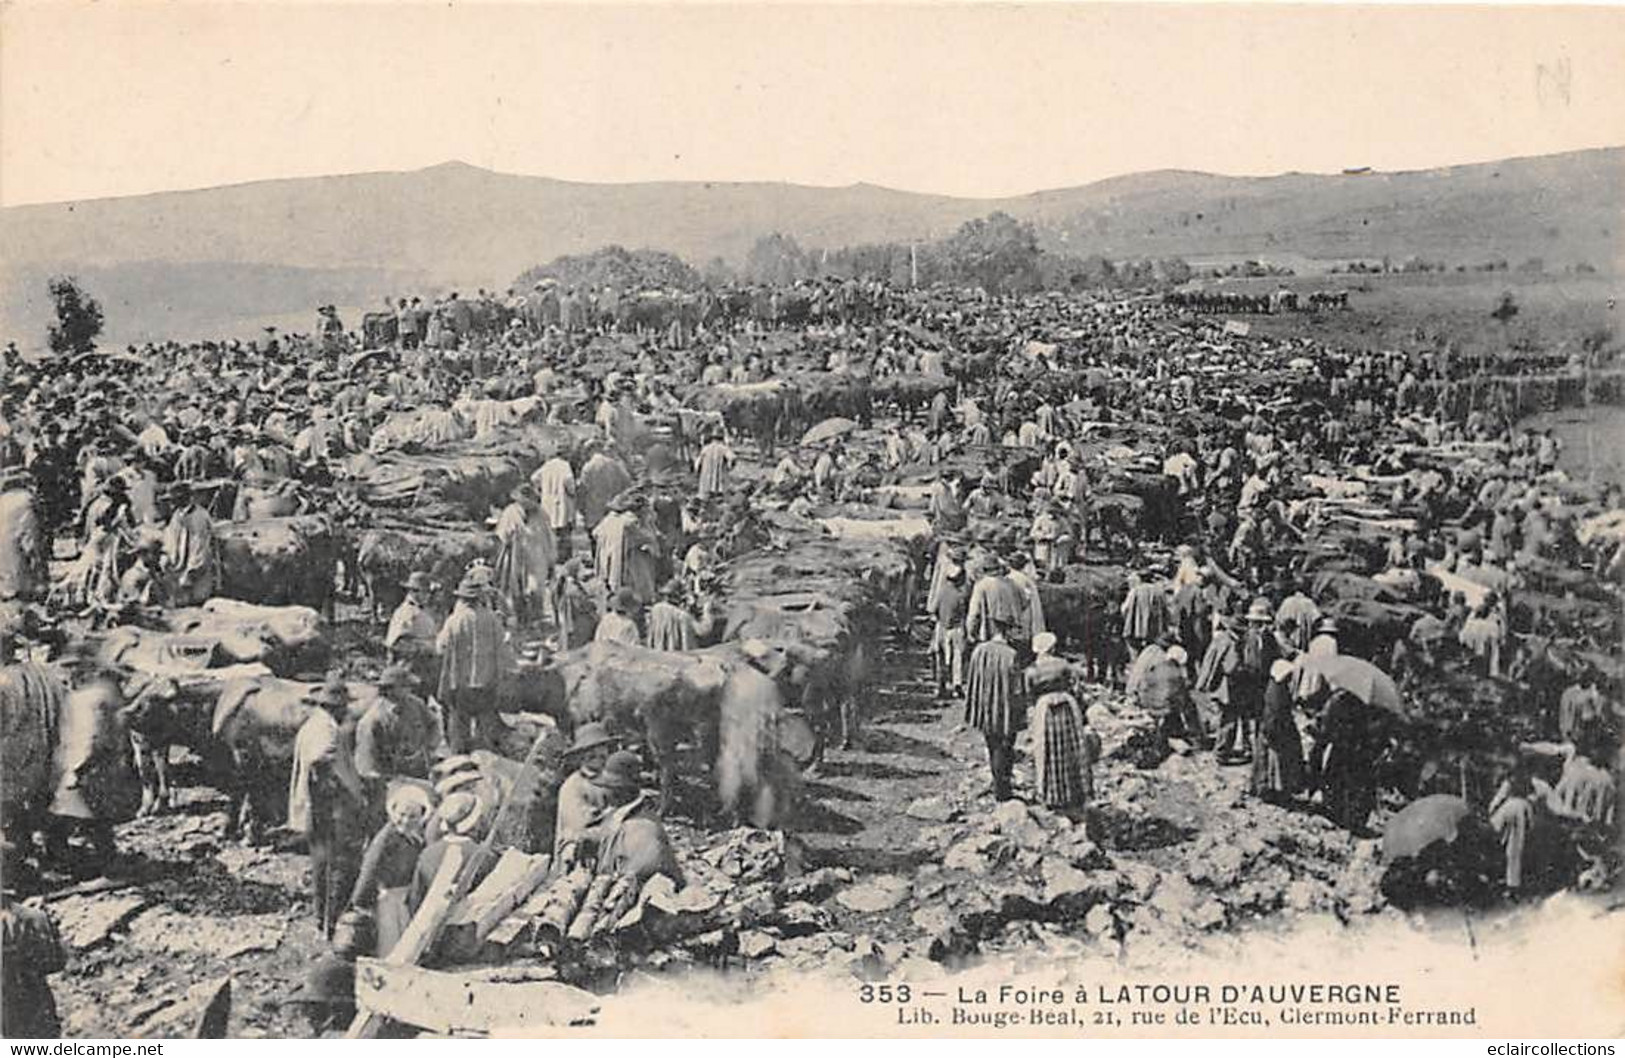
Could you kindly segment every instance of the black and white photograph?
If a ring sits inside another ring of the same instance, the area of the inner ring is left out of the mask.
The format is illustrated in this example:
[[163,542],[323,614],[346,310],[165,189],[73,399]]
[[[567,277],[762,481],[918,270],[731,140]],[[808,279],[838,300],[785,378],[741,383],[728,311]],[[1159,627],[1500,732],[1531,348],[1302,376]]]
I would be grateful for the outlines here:
[[474,1039],[775,1038],[1187,1040],[1595,1040],[1625,1034],[1625,7],[1296,3],[337,3],[13,0],[0,6],[0,1035],[11,1040]]

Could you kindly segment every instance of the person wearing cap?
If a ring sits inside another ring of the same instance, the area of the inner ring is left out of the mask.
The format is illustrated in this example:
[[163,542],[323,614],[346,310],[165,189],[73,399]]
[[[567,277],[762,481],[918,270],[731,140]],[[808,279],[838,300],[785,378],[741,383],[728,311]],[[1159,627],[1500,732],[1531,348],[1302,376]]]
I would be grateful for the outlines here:
[[373,920],[374,955],[385,958],[404,932],[411,918],[410,891],[417,863],[425,847],[424,834],[425,824],[432,807],[430,795],[420,786],[404,784],[392,789],[386,801],[387,822],[371,839],[363,856],[350,899],[350,908],[370,914]]
[[566,760],[574,765],[574,769],[561,785],[558,793],[554,841],[554,857],[559,860],[565,858],[610,801],[605,789],[596,782],[615,746],[615,740],[602,723],[590,722],[579,726],[565,755]]
[[1032,644],[1036,660],[1024,672],[1024,691],[1033,699],[1032,730],[1036,788],[1041,803],[1052,809],[1071,810],[1083,808],[1093,797],[1092,763],[1099,752],[1099,738],[1087,731],[1084,713],[1071,690],[1074,673],[1071,665],[1054,655],[1057,637],[1048,631],[1035,635]]
[[212,518],[202,505],[206,491],[195,485],[186,489],[186,501],[171,517],[163,537],[163,568],[168,581],[167,594],[173,605],[183,607],[199,605],[213,595],[219,579],[219,557]]
[[528,484],[522,484],[513,490],[512,501],[498,516],[494,532],[501,543],[495,573],[502,593],[519,624],[526,625],[542,615],[551,582],[556,550],[554,531],[548,518],[540,511],[535,493]]
[[1276,803],[1290,802],[1304,786],[1304,753],[1301,735],[1295,720],[1291,687],[1295,666],[1284,658],[1277,658],[1270,664],[1268,684],[1264,690],[1261,714],[1253,736],[1254,742],[1250,787],[1253,793],[1264,800]]
[[311,869],[312,901],[323,936],[329,936],[353,884],[359,845],[364,839],[363,821],[368,807],[366,788],[353,760],[353,730],[344,730],[349,696],[345,684],[337,674],[331,674],[311,695],[316,706],[295,735],[287,817],[287,829],[307,836]]
[[1242,763],[1251,760],[1253,741],[1251,730],[1261,713],[1271,665],[1282,654],[1273,627],[1274,615],[1268,600],[1260,595],[1252,601],[1245,616],[1245,628],[1240,637],[1236,664],[1229,674],[1228,698],[1221,713],[1221,724],[1215,751],[1221,763]]
[[398,776],[424,778],[428,777],[431,754],[441,739],[435,719],[426,702],[415,693],[418,678],[407,665],[395,664],[386,668],[377,679],[379,696],[357,722],[355,732],[355,759],[357,770],[364,779],[379,782]]
[[1024,700],[1023,687],[1017,673],[1015,649],[1006,641],[1007,623],[994,621],[990,638],[978,644],[969,657],[964,713],[964,724],[981,732],[987,745],[994,799],[1001,802],[1010,799],[1015,735],[1021,725]]
[[455,591],[456,603],[437,636],[436,649],[441,661],[436,696],[445,711],[446,740],[453,756],[471,751],[476,742],[494,746],[500,723],[495,710],[495,692],[505,666],[505,632],[500,618],[486,601],[495,581],[488,566],[472,566]]
[[630,588],[621,588],[611,599],[609,611],[599,618],[593,637],[594,643],[619,643],[630,646],[642,646],[642,637],[636,618],[638,607],[637,600]]

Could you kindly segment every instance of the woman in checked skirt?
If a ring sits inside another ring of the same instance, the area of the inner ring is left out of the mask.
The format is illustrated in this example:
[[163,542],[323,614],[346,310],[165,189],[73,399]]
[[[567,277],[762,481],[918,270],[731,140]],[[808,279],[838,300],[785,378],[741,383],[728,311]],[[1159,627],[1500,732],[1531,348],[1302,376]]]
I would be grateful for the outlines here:
[[1083,709],[1071,692],[1072,667],[1052,654],[1057,640],[1052,633],[1044,632],[1031,641],[1037,659],[1025,671],[1026,689],[1033,700],[1032,731],[1037,793],[1042,804],[1052,809],[1071,810],[1084,808],[1093,797],[1092,764],[1099,751],[1099,738],[1087,729]]

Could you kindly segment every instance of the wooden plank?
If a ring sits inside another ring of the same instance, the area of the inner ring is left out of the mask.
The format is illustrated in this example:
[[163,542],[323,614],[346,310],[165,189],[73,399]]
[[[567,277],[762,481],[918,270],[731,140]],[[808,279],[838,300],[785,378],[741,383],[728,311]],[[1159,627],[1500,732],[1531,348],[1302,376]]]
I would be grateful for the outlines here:
[[[404,965],[416,964],[432,946],[451,911],[469,885],[469,878],[462,869],[467,858],[463,844],[452,843],[447,846],[446,852],[422,903],[403,934],[386,958],[387,962]],[[346,1034],[346,1038],[355,1039],[374,1038],[383,1026],[384,1019],[358,1005],[358,1011]]]
[[356,996],[358,1008],[369,1015],[386,1018],[442,1035],[502,1035],[591,1023],[599,1008],[598,996],[555,980],[506,980],[478,974],[429,970],[361,957],[356,966]]

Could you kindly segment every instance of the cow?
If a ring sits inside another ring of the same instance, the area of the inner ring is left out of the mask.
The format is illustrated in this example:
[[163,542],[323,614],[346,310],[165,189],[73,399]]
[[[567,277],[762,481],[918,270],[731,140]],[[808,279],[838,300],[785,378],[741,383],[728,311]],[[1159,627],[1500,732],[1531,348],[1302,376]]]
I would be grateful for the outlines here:
[[221,556],[221,579],[218,595],[267,605],[302,605],[319,611],[331,618],[337,587],[337,569],[343,549],[338,532],[331,520],[318,514],[217,523],[216,534]]
[[[144,749],[137,762],[143,765],[143,814],[153,814],[169,806],[168,756],[171,745],[191,748],[203,761],[206,780],[228,798],[227,838],[259,843],[268,825],[281,819],[285,811],[293,744],[299,729],[316,707],[312,697],[319,684],[285,679],[240,667],[234,670],[199,673],[199,677],[219,675],[225,678],[159,678],[140,687],[125,715],[134,743]],[[376,701],[376,687],[352,683],[350,716],[357,719]]]
[[623,737],[645,741],[659,769],[663,812],[675,807],[677,784],[677,743],[684,735],[695,738],[712,765],[719,808],[736,818],[747,818],[760,826],[769,826],[789,813],[794,794],[780,766],[775,731],[784,700],[773,677],[786,671],[787,656],[764,644],[745,655],[743,646],[683,652],[667,652],[615,643],[593,643],[553,656],[534,673],[535,692],[567,732],[586,722],[603,722]]

